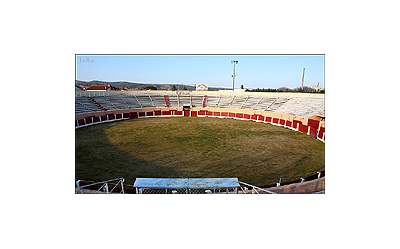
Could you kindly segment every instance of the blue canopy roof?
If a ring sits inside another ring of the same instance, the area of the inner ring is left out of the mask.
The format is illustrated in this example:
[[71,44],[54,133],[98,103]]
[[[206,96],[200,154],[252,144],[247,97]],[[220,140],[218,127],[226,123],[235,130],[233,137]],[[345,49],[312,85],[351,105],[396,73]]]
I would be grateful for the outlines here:
[[194,189],[201,188],[205,189],[210,188],[210,189],[219,188],[229,188],[240,187],[238,180],[238,178],[136,178],[134,185],[134,187],[139,188],[150,188],[173,189]]

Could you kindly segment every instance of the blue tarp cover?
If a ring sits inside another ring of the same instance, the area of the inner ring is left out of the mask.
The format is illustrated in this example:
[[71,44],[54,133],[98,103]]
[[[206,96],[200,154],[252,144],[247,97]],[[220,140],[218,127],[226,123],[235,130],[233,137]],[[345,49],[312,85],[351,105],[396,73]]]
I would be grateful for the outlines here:
[[134,185],[134,187],[139,188],[150,188],[173,189],[183,189],[190,188],[188,189],[205,188],[229,188],[240,187],[238,180],[238,178],[136,178]]

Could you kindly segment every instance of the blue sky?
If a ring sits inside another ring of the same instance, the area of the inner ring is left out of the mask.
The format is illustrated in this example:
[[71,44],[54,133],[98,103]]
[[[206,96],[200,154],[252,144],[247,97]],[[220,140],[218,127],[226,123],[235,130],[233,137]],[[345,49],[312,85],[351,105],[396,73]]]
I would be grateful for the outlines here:
[[110,82],[115,81],[123,81],[143,83],[165,83],[186,84],[191,85],[203,83],[207,84],[211,87],[232,87],[233,64],[231,64],[231,60],[237,60],[236,71],[235,88],[239,88],[241,84],[246,88],[275,88],[284,87],[293,88],[301,86],[301,81],[303,68],[306,68],[305,73],[305,86],[315,85],[319,82],[320,86],[324,87],[324,55],[80,55],[76,57],[76,79],[85,81],[98,80],[106,81]]

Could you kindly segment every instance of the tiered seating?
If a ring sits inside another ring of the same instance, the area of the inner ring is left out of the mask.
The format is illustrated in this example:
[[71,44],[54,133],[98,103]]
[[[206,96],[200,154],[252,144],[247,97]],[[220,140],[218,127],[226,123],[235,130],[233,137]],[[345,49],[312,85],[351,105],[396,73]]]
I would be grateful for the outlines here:
[[154,107],[154,105],[152,101],[152,100],[149,95],[136,95],[136,97],[142,107],[143,108],[150,107]]
[[190,95],[179,96],[178,94],[179,100],[179,106],[188,105],[192,104],[191,103]]
[[253,96],[249,96],[244,103],[241,109],[246,109],[253,110],[258,103],[259,103],[262,98],[263,97]]
[[90,100],[86,97],[76,97],[75,100],[75,113],[77,114],[81,113],[94,112],[100,111],[102,110],[98,107]]
[[264,96],[264,98],[263,96],[261,100],[254,108],[254,110],[264,111],[278,98],[276,97],[270,97]]
[[108,98],[108,96],[96,96],[91,98],[95,99],[101,106],[102,106],[108,110],[114,110],[119,108],[115,106]]
[[207,98],[206,107],[212,107],[214,108],[218,106],[219,101],[221,97],[221,96],[212,95],[208,95]]
[[121,96],[121,97],[125,103],[130,107],[128,108],[142,108],[142,106],[139,102],[135,95],[128,95],[124,96]]
[[288,98],[282,97],[284,98],[278,98],[269,106],[268,107],[266,110],[267,111],[277,112],[275,111],[282,106],[287,102],[289,101],[289,98]]
[[114,95],[116,96],[108,96],[106,97],[111,104],[117,109],[127,109],[131,108],[129,106],[124,99],[126,99],[126,97],[124,96]]
[[235,96],[232,103],[231,104],[229,108],[240,109],[241,109],[244,103],[248,97],[249,96]]
[[164,99],[164,95],[150,95],[151,98],[154,105],[154,106],[159,107],[166,107],[166,104]]
[[180,106],[179,104],[178,95],[168,95],[168,98],[170,103],[170,107],[176,107]]
[[192,95],[191,98],[191,103],[193,107],[202,107],[203,103],[203,97],[205,96],[201,95]]
[[[217,108],[248,109],[247,110],[267,111],[305,117],[308,117],[315,114],[323,114],[324,106],[324,98],[309,98],[295,97],[291,98],[285,97],[259,96],[240,95],[236,96],[228,95],[207,95],[206,107]],[[75,106],[76,114],[90,112],[100,111],[102,107],[108,110],[155,107],[166,107],[164,95],[158,94],[117,94],[113,95],[104,95],[93,96],[91,97],[102,106],[97,107],[87,96],[76,96]],[[202,107],[204,95],[181,95],[171,94],[167,95],[170,107],[180,107],[184,105],[189,104],[195,107]]]
[[235,96],[221,96],[221,98],[219,102],[217,107],[220,108],[228,108],[232,102],[234,97]]
[[317,114],[322,115],[325,108],[324,107],[324,98],[293,98],[284,105],[276,109],[275,112],[277,112],[285,114],[293,115],[305,117],[309,117],[315,114]]

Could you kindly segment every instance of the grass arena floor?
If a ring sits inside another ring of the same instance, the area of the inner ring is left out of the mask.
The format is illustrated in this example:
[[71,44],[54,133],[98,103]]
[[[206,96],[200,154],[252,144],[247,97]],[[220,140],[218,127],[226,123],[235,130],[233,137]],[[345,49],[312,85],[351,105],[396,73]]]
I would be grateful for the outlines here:
[[281,127],[268,124],[230,119],[189,117],[172,117],[170,118],[152,118],[128,120],[95,125],[78,129],[75,133],[75,178],[81,180],[102,181],[121,177],[125,177],[125,184],[132,185],[137,177],[172,177],[176,178],[191,177],[205,177],[209,178],[236,177],[241,181],[256,185],[263,185],[278,182],[280,177],[284,181],[298,179],[315,173],[325,168],[325,144],[304,134]]

